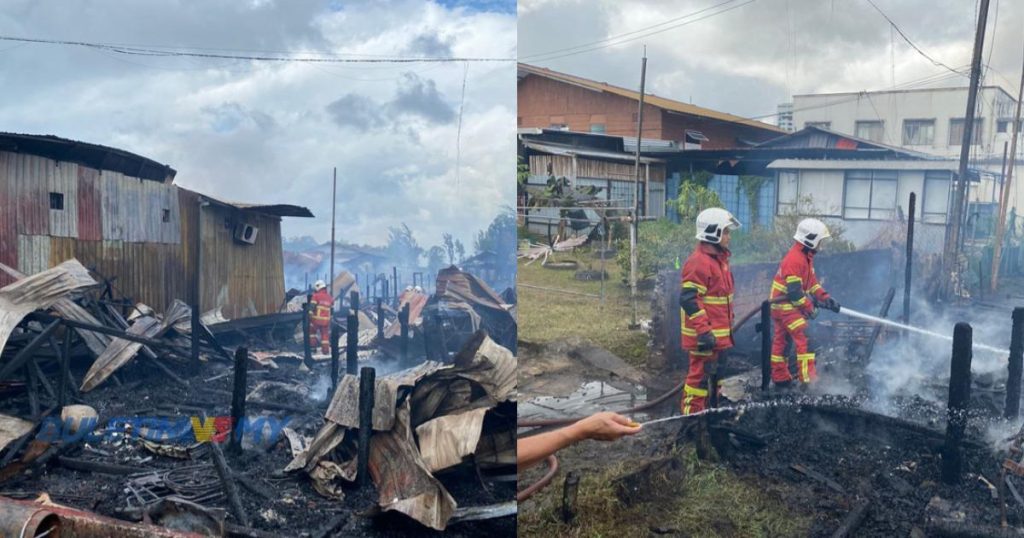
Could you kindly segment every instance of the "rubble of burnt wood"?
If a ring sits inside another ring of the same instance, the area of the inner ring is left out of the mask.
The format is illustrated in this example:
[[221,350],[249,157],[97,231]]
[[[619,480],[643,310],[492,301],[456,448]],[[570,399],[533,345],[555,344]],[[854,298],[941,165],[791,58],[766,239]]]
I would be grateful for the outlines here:
[[[28,277],[0,264],[17,281],[0,291],[0,535],[52,536],[371,536],[396,532],[422,534],[438,528],[455,537],[514,532],[515,356],[480,332],[445,362],[423,362],[422,325],[424,317],[403,315],[430,300],[413,289],[399,305],[355,304],[336,323],[332,357],[312,353],[303,330],[304,310],[230,320],[208,311],[194,330],[191,309],[179,300],[162,313],[114,296],[102,278],[73,260]],[[405,361],[397,361],[383,352],[388,340],[395,349],[406,349]],[[366,385],[344,371],[372,376],[383,365],[382,375]],[[392,339],[378,338],[379,329],[398,328]],[[192,356],[194,331],[200,358]],[[420,333],[419,347],[412,346],[414,333]]]

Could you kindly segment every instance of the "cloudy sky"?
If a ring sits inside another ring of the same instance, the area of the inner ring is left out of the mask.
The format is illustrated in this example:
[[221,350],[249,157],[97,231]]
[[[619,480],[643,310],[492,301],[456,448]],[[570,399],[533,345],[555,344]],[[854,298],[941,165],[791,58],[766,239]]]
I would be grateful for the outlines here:
[[[967,85],[968,79],[938,67],[912,49],[866,0],[639,0],[519,0],[519,60],[631,88],[639,87],[640,59],[644,43],[648,52],[648,86],[652,93],[748,117],[775,114],[777,105],[793,94],[884,89],[896,85],[911,83],[935,75],[941,77],[933,85]],[[875,4],[893,20],[913,42],[929,56],[955,69],[969,66],[975,30],[976,2],[968,0],[874,0]],[[1024,35],[1024,2],[1017,0],[991,0],[984,61],[992,67],[985,83],[1001,85],[1015,95],[1019,83]],[[713,7],[689,19],[683,16]],[[582,49],[563,50],[583,44],[593,44]]]
[[[285,219],[285,236],[312,235],[319,240],[329,239],[331,168],[338,166],[338,237],[358,243],[384,244],[389,226],[407,222],[422,245],[438,244],[445,230],[471,245],[475,231],[485,227],[502,208],[514,205],[514,134],[515,83],[513,62],[470,63],[384,64],[295,63],[126,55],[88,48],[0,41],[0,131],[48,134],[122,148],[170,165],[178,171],[177,184],[233,201],[293,203],[308,206],[318,219]],[[364,0],[95,0],[76,2],[49,0],[0,0],[0,35],[174,48],[203,52],[349,58],[465,57],[514,58],[516,53],[515,0]],[[460,107],[462,111],[461,158],[457,158],[457,136]]]

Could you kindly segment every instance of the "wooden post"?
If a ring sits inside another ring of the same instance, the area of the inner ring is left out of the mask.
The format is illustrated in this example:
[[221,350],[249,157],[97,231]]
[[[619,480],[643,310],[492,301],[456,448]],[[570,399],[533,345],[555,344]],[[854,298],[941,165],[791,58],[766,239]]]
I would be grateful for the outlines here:
[[241,499],[231,470],[227,463],[219,443],[211,442],[209,446],[215,469],[220,479],[227,497],[230,510],[232,514],[238,521],[242,525],[248,527],[249,523],[248,517],[241,502]]
[[1022,100],[1024,100],[1024,66],[1022,66],[1021,83],[1018,92],[1018,96],[1014,118],[1012,125],[1010,151],[1011,159],[1005,173],[1003,189],[1000,198],[1000,202],[996,228],[990,283],[991,291],[996,292],[1003,244],[1006,228],[1006,218],[1009,201],[1010,188],[1012,184],[1014,167],[1016,162],[1016,153],[1022,113]]
[[409,344],[408,340],[409,336],[409,325],[410,307],[408,303],[406,303],[401,310],[399,314],[399,319],[401,332],[400,337],[401,361],[408,361],[409,357]]
[[245,417],[245,409],[247,386],[247,366],[248,352],[246,347],[238,347],[234,355],[234,379],[231,409],[231,432],[228,450],[235,454],[242,453],[241,439],[243,432],[241,425]]
[[771,303],[766,300],[761,304],[760,319],[758,329],[761,334],[761,366],[762,370],[761,391],[768,391],[771,380],[771,356],[772,334],[772,321],[770,315],[770,311]]
[[570,471],[566,476],[563,488],[561,517],[563,522],[570,525],[574,522],[576,515],[577,496],[580,479],[578,471]]
[[967,409],[970,397],[972,349],[972,327],[964,321],[956,324],[954,331],[947,412],[947,424],[944,447],[942,453],[942,480],[948,484],[960,483],[962,469],[961,444],[967,424]]
[[909,324],[911,287],[912,281],[912,272],[913,250],[916,194],[912,191],[909,196],[908,226],[906,244],[906,253],[905,276],[902,321],[903,324]]
[[69,327],[65,327],[63,345],[61,349],[60,370],[58,385],[58,409],[63,409],[67,402],[68,381],[70,377],[70,361],[71,331]]
[[350,313],[347,318],[347,339],[346,360],[347,358],[346,371],[348,374],[355,375],[358,370],[358,317],[354,314]]
[[1008,375],[1004,418],[1016,419],[1019,413],[1022,375],[1024,368],[1024,308],[1018,307],[1013,310]]
[[339,347],[339,336],[338,323],[332,318],[330,325],[330,339],[331,361],[331,366],[332,394],[337,389],[339,374],[339,360],[340,356]]
[[372,419],[375,396],[375,369],[371,367],[363,367],[360,371],[359,398],[359,419],[357,473],[360,487],[365,487],[370,483],[369,468],[370,439],[372,434]]
[[393,266],[392,271],[393,286],[394,302],[397,306],[399,299],[400,293],[399,288],[397,268],[396,266]]
[[306,364],[310,364],[312,360],[312,354],[310,338],[310,313],[312,298],[312,294],[307,294],[307,300],[303,307],[303,317],[302,321],[303,327],[303,335],[304,341],[303,345],[304,353],[304,360]]
[[36,359],[33,357],[23,366],[29,402],[30,414],[34,421],[38,417],[40,413],[38,391],[38,381],[36,372],[31,363]]
[[376,309],[377,317],[376,321],[377,327],[377,340],[383,340],[384,336],[384,321],[383,300],[378,296]]
[[360,294],[356,291],[352,291],[350,294],[350,303],[352,311],[357,314],[360,308]]

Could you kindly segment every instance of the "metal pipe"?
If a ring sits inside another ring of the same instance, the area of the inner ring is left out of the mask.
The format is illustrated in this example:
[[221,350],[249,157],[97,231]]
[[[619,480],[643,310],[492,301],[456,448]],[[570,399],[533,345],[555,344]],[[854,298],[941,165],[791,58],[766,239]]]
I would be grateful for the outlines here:
[[16,504],[0,496],[0,536],[18,538],[23,537],[27,538],[45,536],[52,536],[56,537],[61,535],[61,527],[59,518],[45,506],[37,504]]
[[947,424],[944,447],[942,453],[942,480],[948,484],[955,484],[960,481],[962,468],[961,446],[967,422],[967,407],[970,397],[972,349],[972,328],[968,323],[960,322],[955,325],[954,331],[950,372],[949,395],[947,409]]
[[364,488],[370,484],[369,470],[370,440],[372,433],[372,420],[375,397],[375,369],[371,367],[363,367],[360,371],[359,400],[359,421],[357,467],[357,475],[360,487]]
[[906,254],[905,275],[902,322],[909,325],[911,287],[912,281],[912,267],[913,253],[914,227],[916,204],[916,194],[912,191],[909,197],[908,226],[906,244]]
[[1016,419],[1019,415],[1022,374],[1024,367],[1024,308],[1018,307],[1013,310],[1012,317],[1012,324],[1006,396],[1005,410],[1004,417],[1010,419]]

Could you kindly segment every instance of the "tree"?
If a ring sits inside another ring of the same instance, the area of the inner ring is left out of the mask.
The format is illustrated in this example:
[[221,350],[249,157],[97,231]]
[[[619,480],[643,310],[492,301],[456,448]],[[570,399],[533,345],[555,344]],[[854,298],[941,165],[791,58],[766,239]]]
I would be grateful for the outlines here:
[[455,240],[454,245],[455,250],[458,256],[458,260],[461,265],[465,260],[465,248],[461,240]]
[[455,248],[452,235],[448,233],[443,233],[443,239],[445,250],[447,253],[449,261],[449,265],[455,265]]
[[426,255],[427,259],[427,268],[429,273],[436,273],[445,267],[445,256],[446,254],[445,249],[439,246],[433,246],[428,251]]
[[386,250],[389,258],[397,264],[407,267],[417,267],[421,255],[423,250],[416,241],[411,231],[407,225],[403,223],[398,227],[389,227],[389,238]]

